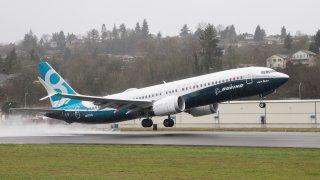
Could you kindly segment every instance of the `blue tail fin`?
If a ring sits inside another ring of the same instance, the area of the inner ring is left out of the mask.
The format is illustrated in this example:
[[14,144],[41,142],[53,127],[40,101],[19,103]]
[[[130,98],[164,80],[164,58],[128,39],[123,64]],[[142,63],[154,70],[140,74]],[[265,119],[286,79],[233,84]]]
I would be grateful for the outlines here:
[[[44,85],[49,94],[51,89],[58,93],[71,94],[77,94],[71,87],[47,62],[40,62],[38,65],[41,75],[41,77],[45,84]],[[60,108],[64,109],[71,108],[80,108],[82,103],[81,104],[82,101],[77,100],[73,100],[65,98],[62,98],[58,96],[51,96],[50,99],[53,108]]]

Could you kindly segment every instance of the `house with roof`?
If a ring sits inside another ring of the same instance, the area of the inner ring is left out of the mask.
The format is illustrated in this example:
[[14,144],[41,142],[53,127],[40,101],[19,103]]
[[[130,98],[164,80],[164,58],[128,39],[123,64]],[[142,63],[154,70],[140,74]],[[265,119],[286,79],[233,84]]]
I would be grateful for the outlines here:
[[300,64],[309,66],[310,67],[315,66],[319,58],[317,54],[307,50],[300,50],[293,54],[292,53],[291,59],[291,63],[294,65]]
[[285,69],[288,61],[289,61],[289,57],[288,55],[276,54],[274,55],[273,55],[268,58],[267,57],[266,63],[267,67],[273,68],[276,69],[278,68]]

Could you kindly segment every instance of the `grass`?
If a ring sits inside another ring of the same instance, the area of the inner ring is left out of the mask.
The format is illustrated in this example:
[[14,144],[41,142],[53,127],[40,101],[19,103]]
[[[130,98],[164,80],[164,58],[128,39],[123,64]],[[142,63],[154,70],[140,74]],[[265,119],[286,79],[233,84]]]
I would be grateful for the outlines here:
[[[260,132],[320,132],[320,128],[158,128],[158,131],[233,131]],[[151,128],[120,128],[121,131],[153,131],[153,129]]]
[[160,146],[142,146],[136,145],[132,146],[122,145],[0,145],[0,179],[320,179],[320,151],[316,149],[271,148],[208,147]]

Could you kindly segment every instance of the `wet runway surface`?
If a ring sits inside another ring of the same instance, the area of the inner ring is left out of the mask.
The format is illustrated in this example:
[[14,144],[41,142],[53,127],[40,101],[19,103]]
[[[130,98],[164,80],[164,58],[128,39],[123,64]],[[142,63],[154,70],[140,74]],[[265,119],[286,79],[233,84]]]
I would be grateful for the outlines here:
[[320,148],[320,133],[302,132],[109,132],[103,133],[99,133],[81,134],[82,133],[70,134],[57,134],[43,135],[21,136],[4,136],[0,137],[0,143],[5,144],[70,144],[74,143],[81,144],[121,144],[150,145],[192,145],[199,146],[197,145],[206,146],[233,146],[256,147],[287,147],[310,148]]

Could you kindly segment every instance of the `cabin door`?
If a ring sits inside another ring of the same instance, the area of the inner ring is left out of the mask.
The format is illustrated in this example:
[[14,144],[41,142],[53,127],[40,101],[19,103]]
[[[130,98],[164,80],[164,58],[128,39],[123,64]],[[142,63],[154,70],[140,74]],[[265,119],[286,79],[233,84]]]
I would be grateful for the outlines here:
[[246,83],[247,84],[252,84],[253,82],[253,77],[252,72],[250,72],[247,74]]

